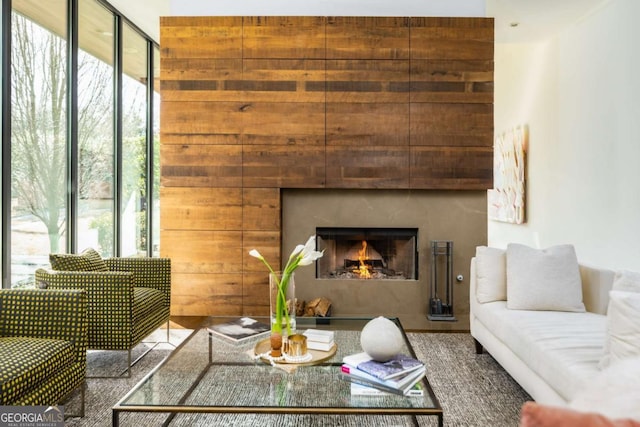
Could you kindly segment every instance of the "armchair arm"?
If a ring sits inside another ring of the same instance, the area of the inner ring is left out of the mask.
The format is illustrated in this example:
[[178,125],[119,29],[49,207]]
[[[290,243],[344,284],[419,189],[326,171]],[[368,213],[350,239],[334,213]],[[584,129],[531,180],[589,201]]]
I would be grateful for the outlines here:
[[0,291],[0,336],[20,336],[63,340],[73,342],[79,359],[84,361],[88,345],[87,337],[88,325],[88,305],[86,292],[81,290],[52,290],[30,289],[8,289]]
[[[90,343],[96,343],[99,336],[108,336],[114,339],[128,340],[132,326],[133,286],[133,272],[93,272],[59,271],[40,268],[36,270],[35,277],[37,286],[49,289],[82,289],[86,291],[88,301],[89,339]],[[92,344],[92,348],[97,347]]]
[[104,259],[110,271],[129,271],[134,273],[134,286],[147,287],[153,288],[162,292],[165,296],[165,306],[170,307],[171,287],[171,263],[169,258],[133,257],[123,257],[119,258],[116,257]]

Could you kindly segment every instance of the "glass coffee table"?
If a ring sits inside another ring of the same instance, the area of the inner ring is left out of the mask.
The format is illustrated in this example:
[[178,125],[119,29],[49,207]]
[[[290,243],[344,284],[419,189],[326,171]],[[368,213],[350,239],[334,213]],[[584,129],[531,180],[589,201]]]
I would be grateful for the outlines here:
[[[351,395],[350,383],[341,378],[342,357],[362,351],[359,333],[371,318],[298,318],[297,331],[302,332],[309,328],[333,330],[337,349],[333,356],[312,365],[296,366],[292,372],[255,357],[254,347],[269,336],[259,336],[240,343],[235,343],[209,332],[207,326],[230,321],[230,317],[209,317],[192,334],[112,408],[112,426],[119,426],[121,412],[168,413],[163,425],[169,425],[177,414],[227,413],[232,414],[294,414],[408,416],[416,426],[416,416],[437,416],[439,426],[443,426],[443,412],[426,376],[423,380],[424,395],[407,397],[398,395],[370,396]],[[391,318],[403,332],[404,346],[402,352],[416,357],[398,318]],[[268,318],[251,316],[268,324]]]

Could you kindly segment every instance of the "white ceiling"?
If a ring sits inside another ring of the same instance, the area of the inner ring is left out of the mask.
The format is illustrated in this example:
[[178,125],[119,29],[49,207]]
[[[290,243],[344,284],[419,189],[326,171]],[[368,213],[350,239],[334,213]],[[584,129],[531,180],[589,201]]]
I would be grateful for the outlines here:
[[[550,37],[578,22],[612,0],[486,0],[486,15],[495,17],[495,39],[497,43],[523,43],[540,41]],[[513,28],[512,23],[519,24]]]
[[[571,26],[612,0],[485,0],[485,7],[486,16],[495,18],[495,37],[497,43],[522,43],[539,41],[556,34],[560,31]],[[170,15],[172,10],[179,8],[181,1],[161,0],[108,0],[117,9],[155,40],[159,42],[159,17]],[[202,1],[202,7],[211,7],[211,0],[189,0],[192,10],[198,1]],[[417,7],[423,5],[425,0],[414,0]],[[363,6],[370,5],[370,0],[362,0]],[[511,23],[518,23],[517,27],[512,27]],[[433,2],[449,0],[430,0]],[[252,14],[247,11],[246,15]]]

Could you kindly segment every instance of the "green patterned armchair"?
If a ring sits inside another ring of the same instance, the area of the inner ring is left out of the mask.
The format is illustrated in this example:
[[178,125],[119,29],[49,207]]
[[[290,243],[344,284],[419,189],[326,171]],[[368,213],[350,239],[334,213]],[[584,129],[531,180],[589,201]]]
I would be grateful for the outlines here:
[[88,317],[89,321],[88,348],[94,350],[119,350],[128,352],[127,375],[131,375],[131,350],[164,323],[168,323],[170,314],[171,278],[170,260],[166,258],[108,258],[102,259],[96,251],[89,249],[79,255],[69,254],[50,254],[51,269],[40,268],[36,272],[36,285],[41,288],[54,289],[85,289],[88,297]]
[[0,295],[0,405],[40,405],[53,406],[65,400],[76,388],[81,388],[82,402],[81,416],[84,416],[84,389],[86,369],[87,339],[87,296],[85,291],[73,290],[2,289]]

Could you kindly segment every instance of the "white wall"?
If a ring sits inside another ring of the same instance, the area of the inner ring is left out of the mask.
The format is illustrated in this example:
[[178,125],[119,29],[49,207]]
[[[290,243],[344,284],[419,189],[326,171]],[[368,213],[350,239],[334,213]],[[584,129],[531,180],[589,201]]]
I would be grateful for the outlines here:
[[640,39],[640,27],[633,22],[640,13],[640,3],[636,0],[615,0],[544,44],[497,44],[495,52],[495,129],[496,133],[518,124],[527,124],[529,128],[529,142],[527,188],[527,224],[514,225],[488,221],[488,242],[490,246],[505,247],[511,241],[544,248],[559,243],[574,243],[580,260],[593,265],[617,269],[625,268],[640,271],[640,134],[640,52],[635,41]]
[[485,16],[485,0],[326,0],[218,0],[214,1],[202,0],[170,0],[170,9],[171,15],[240,16],[246,15],[261,16],[277,15],[286,16],[477,16],[481,17]]

